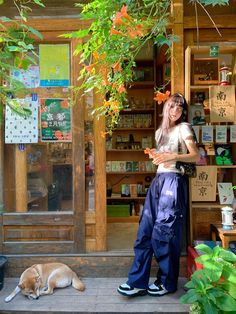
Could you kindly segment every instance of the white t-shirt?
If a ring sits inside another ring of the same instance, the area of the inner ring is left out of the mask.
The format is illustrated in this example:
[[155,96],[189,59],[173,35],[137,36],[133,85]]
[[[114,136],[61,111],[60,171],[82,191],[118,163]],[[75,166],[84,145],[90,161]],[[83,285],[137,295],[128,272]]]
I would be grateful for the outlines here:
[[[155,134],[156,145],[157,147],[157,152],[164,152],[179,153],[178,149],[179,141],[181,146],[182,153],[187,153],[187,149],[181,142],[185,142],[185,141],[189,136],[193,136],[193,133],[190,127],[190,123],[181,123],[169,129],[169,132],[166,137],[164,144],[159,144],[159,140],[161,135],[161,129],[158,129]],[[163,172],[173,172],[180,173],[180,170],[179,170],[175,167],[176,161],[168,161],[168,162],[160,164],[158,167],[157,171],[158,173]]]

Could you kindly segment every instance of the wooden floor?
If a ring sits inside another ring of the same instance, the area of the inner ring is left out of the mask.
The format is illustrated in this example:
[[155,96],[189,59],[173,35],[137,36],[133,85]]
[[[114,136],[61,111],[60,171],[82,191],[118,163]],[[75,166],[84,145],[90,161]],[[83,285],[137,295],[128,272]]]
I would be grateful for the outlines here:
[[184,293],[183,286],[186,281],[186,278],[180,278],[179,283],[179,288],[176,293],[167,295],[162,297],[157,297],[145,296],[133,298],[127,298],[120,295],[116,292],[117,287],[127,279],[125,278],[82,278],[82,279],[86,285],[86,289],[84,292],[80,292],[70,287],[55,290],[54,294],[50,296],[43,296],[36,300],[29,300],[21,294],[18,294],[11,302],[7,303],[4,302],[4,298],[9,295],[18,283],[18,278],[5,278],[4,286],[0,294],[0,313],[22,313],[26,314],[31,313],[60,313],[85,313],[83,314],[94,313],[130,313],[134,314],[139,313],[188,313],[189,306],[179,304],[179,297]]

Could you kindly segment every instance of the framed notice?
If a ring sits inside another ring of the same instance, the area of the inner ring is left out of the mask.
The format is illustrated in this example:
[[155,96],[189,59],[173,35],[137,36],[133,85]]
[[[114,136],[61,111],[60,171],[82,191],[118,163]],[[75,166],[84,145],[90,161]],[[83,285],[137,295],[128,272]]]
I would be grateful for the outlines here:
[[213,141],[213,126],[202,126],[202,143],[212,143]]
[[231,125],[230,128],[230,142],[232,143],[236,143],[236,125]]
[[227,143],[227,126],[216,126],[215,141],[217,143]]
[[38,101],[36,96],[34,101],[31,97],[27,97],[23,99],[14,99],[14,101],[19,103],[23,107],[27,108],[31,111],[31,115],[25,117],[20,115],[16,113],[8,106],[6,106],[5,123],[5,143],[10,144],[18,144],[37,143],[38,141]]
[[44,141],[57,142],[55,141],[66,142],[71,142],[72,138],[71,125],[71,107],[70,107],[67,99],[40,99],[40,114],[41,136],[41,140]]
[[213,122],[234,122],[235,118],[235,86],[233,85],[228,85],[224,86],[210,86],[209,89],[210,112],[210,121]]
[[69,44],[40,44],[39,47],[40,72],[40,87],[66,87],[70,85],[70,71]]
[[199,138],[200,130],[200,126],[192,126],[196,136],[197,141],[199,144]]
[[191,181],[192,201],[204,202],[209,201],[216,201],[216,194],[217,172],[217,168],[216,166],[212,166],[206,165],[208,166],[197,166],[197,174],[196,178],[192,178]]

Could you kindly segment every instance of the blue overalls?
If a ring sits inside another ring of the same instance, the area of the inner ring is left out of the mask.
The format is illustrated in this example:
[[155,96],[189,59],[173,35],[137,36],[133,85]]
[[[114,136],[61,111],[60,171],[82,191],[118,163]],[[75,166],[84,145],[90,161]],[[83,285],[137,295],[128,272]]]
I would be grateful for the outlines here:
[[173,292],[177,289],[177,285],[179,273],[179,261],[181,252],[182,232],[188,205],[188,186],[186,177],[171,171],[170,173],[157,173],[150,186],[148,191],[141,216],[137,237],[134,246],[135,257],[129,273],[127,283],[132,287],[144,289],[148,288],[153,252],[159,266],[157,277],[169,292]]

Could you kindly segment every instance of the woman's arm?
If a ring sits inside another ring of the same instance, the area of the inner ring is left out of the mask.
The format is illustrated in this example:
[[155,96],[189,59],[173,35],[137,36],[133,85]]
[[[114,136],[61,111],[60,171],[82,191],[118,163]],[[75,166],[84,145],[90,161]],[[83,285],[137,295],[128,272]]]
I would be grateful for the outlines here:
[[153,157],[153,163],[156,165],[158,165],[164,162],[173,161],[191,162],[195,162],[199,160],[200,157],[198,148],[192,136],[190,136],[186,139],[185,140],[185,144],[188,150],[188,153],[186,154],[170,153],[172,152],[156,153]]

